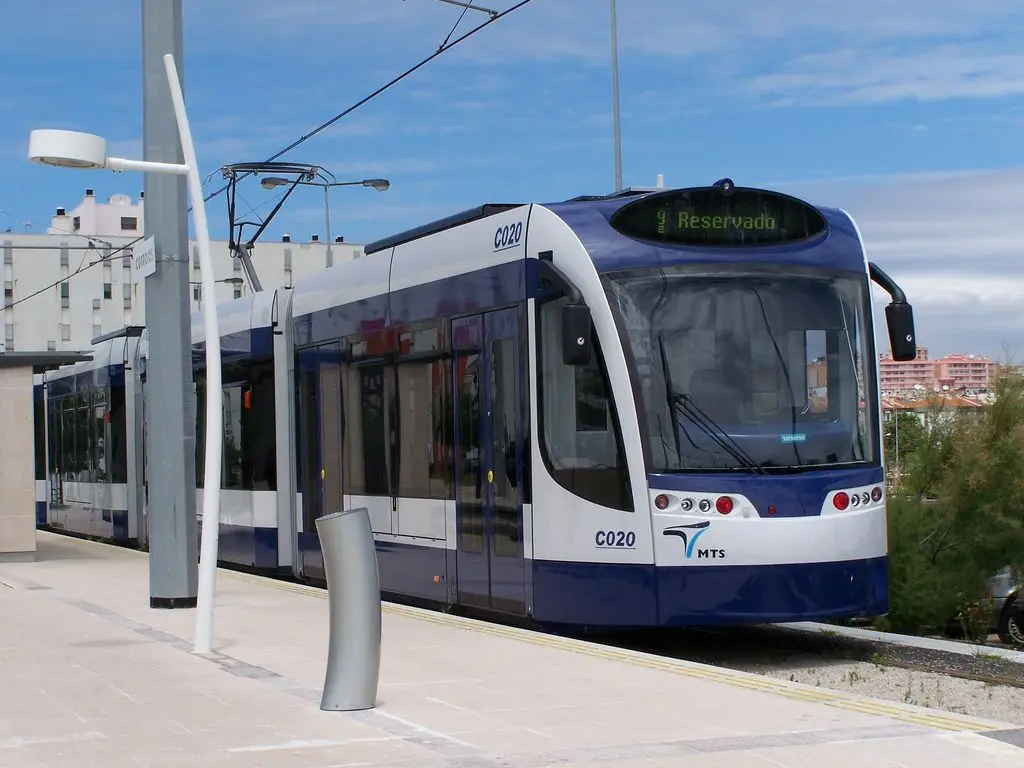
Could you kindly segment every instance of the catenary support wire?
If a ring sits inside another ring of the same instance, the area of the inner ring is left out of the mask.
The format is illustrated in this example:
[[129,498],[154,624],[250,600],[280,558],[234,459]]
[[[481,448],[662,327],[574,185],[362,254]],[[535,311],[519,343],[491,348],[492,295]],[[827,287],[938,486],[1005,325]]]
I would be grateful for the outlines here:
[[[520,0],[515,5],[493,16],[457,38],[440,46],[436,51],[373,92],[323,123],[268,158],[265,162],[273,162],[328,128],[341,119],[415,72],[440,55],[473,36],[481,30],[530,3],[533,0]],[[204,202],[208,202],[226,191],[229,185],[225,184],[204,198]]]

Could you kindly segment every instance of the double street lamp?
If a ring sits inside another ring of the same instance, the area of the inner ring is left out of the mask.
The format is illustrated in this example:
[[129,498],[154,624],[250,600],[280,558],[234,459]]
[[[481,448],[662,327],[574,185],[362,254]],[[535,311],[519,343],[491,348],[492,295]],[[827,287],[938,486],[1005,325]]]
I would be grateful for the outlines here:
[[[297,186],[315,186],[324,188],[324,200],[328,231],[328,266],[332,265],[328,191],[330,187],[343,186],[360,186],[372,188],[382,192],[389,189],[390,183],[387,179],[375,178],[358,181],[337,182],[334,175],[319,165],[285,162],[266,161],[235,163],[223,166],[220,170],[228,182],[227,189],[228,219],[230,234],[229,247],[234,257],[239,258],[255,292],[262,289],[249,255],[255,242],[266,229]],[[267,190],[282,186],[287,188],[285,193],[266,217],[258,222],[237,220],[235,203],[237,183],[246,177],[265,174],[261,184]],[[247,238],[243,238],[243,231],[246,226],[256,226],[256,231]]]
[[[213,281],[217,284],[225,284],[234,286],[235,290],[235,298],[239,298],[239,292],[246,281],[240,277],[229,277]],[[200,294],[192,297],[202,306],[204,297],[200,289]],[[198,282],[190,281],[188,286],[202,288],[203,282]],[[215,296],[213,301],[216,301]]]
[[387,179],[379,178],[365,179],[361,181],[353,181],[339,182],[326,180],[326,176],[330,176],[332,180],[334,176],[320,167],[313,178],[324,178],[324,181],[300,178],[296,180],[286,178],[279,176],[269,176],[261,179],[261,186],[265,189],[270,190],[282,186],[289,186],[293,185],[322,187],[323,191],[327,247],[327,266],[333,266],[332,238],[331,234],[329,204],[329,190],[334,187],[351,186],[360,186],[372,188],[382,193],[389,189],[390,183]]

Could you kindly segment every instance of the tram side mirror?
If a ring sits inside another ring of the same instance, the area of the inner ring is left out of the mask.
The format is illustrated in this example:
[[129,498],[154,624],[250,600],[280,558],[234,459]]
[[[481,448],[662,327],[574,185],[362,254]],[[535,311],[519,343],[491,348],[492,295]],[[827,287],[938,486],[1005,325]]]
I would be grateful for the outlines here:
[[885,312],[892,357],[895,361],[909,361],[916,359],[916,340],[912,307],[906,301],[894,301],[886,306]]
[[569,366],[585,366],[590,362],[591,352],[591,314],[589,308],[583,303],[569,303],[562,308],[562,353],[563,363]]

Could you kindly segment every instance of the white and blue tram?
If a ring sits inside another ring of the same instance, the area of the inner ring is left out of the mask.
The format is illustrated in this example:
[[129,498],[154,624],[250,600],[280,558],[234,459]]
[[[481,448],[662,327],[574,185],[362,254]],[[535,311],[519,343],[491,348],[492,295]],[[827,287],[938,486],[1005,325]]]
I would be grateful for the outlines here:
[[137,431],[129,426],[137,423],[135,408],[139,402],[136,396],[135,361],[141,327],[131,328],[93,340],[92,359],[35,376],[36,430],[45,429],[45,443],[37,438],[37,523],[102,539],[119,540],[138,540],[141,506],[140,495],[131,491],[138,487],[134,457],[139,447]]
[[[314,520],[339,508],[367,507],[377,543],[382,589],[389,594],[530,617],[541,624],[616,627],[699,625],[870,616],[887,611],[887,541],[877,370],[870,279],[892,295],[886,314],[894,358],[915,357],[913,314],[898,286],[868,259],[858,229],[847,213],[724,180],[711,187],[618,193],[548,205],[487,205],[369,244],[363,256],[304,279],[291,288],[265,292],[220,306],[225,397],[221,556],[226,563],[323,582],[323,570]],[[145,500],[134,523],[92,526],[93,534],[135,542],[145,537]],[[134,359],[135,412],[145,408],[145,338]],[[192,324],[198,405],[203,403],[202,325],[198,316]],[[54,516],[52,486],[47,521],[76,531],[75,515]],[[46,376],[47,404],[54,403],[61,374]],[[145,475],[143,451],[127,438],[139,476]],[[202,468],[203,422],[198,408],[197,467]]]

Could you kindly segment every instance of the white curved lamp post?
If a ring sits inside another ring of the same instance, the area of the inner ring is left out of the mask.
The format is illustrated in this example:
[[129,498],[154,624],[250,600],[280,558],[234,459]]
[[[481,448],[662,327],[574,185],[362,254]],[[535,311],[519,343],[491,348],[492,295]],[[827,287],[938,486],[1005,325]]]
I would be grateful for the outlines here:
[[[107,169],[118,172],[131,171],[186,175],[192,202],[203,293],[212,297],[215,293],[209,233],[199,172],[182,90],[173,56],[168,53],[163,57],[185,162],[181,164],[141,161],[106,156],[106,140],[91,134],[60,130],[35,130],[30,133],[29,159],[37,163],[59,167],[89,169]],[[222,460],[222,399],[220,342],[216,301],[203,303],[206,350],[206,438],[202,533],[198,588],[196,632],[193,651],[206,654],[212,650],[212,633],[220,516],[219,497]]]

